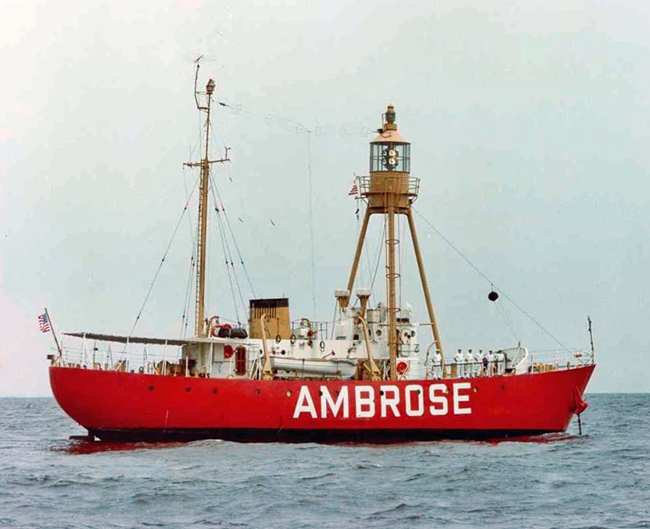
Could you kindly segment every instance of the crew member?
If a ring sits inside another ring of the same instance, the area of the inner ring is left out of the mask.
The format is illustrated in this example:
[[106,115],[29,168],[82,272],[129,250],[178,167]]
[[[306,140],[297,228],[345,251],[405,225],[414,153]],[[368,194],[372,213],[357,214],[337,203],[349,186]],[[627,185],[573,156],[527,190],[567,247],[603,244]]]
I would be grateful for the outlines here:
[[474,377],[479,377],[481,373],[483,354],[482,355],[482,350],[478,350],[480,351],[475,352],[473,362],[474,360]]
[[464,356],[461,349],[458,349],[458,351],[454,356],[453,360],[456,367],[456,377],[461,378],[463,377],[463,372]]
[[472,351],[472,349],[468,349],[467,353],[465,355],[465,378],[471,378],[473,375],[473,365],[474,357]]
[[505,355],[502,350],[498,350],[495,354],[496,366],[496,370],[498,375],[503,375],[505,372]]
[[495,357],[492,350],[488,350],[490,351],[486,357],[488,362],[488,367],[487,365],[488,371],[488,376],[493,376],[494,374],[494,369]]
[[442,355],[437,350],[433,358],[433,378],[437,380],[442,379]]

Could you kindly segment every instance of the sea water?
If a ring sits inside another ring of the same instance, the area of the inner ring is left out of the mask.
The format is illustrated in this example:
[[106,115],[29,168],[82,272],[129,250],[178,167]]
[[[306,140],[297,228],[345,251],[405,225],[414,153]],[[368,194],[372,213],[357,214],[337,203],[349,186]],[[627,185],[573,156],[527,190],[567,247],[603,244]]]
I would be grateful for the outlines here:
[[650,395],[587,395],[590,407],[582,416],[583,436],[579,436],[575,419],[566,434],[503,442],[424,442],[386,445],[242,444],[217,440],[168,444],[128,444],[73,441],[68,436],[86,433],[60,410],[53,399],[0,399],[0,527],[49,528],[209,527],[226,528],[385,528],[417,527],[584,528],[592,527],[633,528],[650,527]]

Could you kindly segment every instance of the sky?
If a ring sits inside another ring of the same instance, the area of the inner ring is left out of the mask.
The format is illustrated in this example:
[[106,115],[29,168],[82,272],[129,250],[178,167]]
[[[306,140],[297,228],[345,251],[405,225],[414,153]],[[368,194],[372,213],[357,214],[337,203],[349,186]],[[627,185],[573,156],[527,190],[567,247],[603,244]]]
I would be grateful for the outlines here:
[[[130,332],[168,245],[170,249],[139,320],[136,334],[175,337],[180,332],[196,218],[181,214],[198,175],[181,164],[198,159],[201,125],[193,100],[194,60],[201,55],[200,86],[211,76],[217,83],[214,128],[213,157],[220,157],[228,145],[232,162],[215,168],[214,177],[256,296],[290,298],[292,317],[332,318],[335,288],[345,287],[359,228],[355,200],[347,195],[355,174],[367,174],[368,145],[388,103],[394,103],[401,133],[412,143],[412,175],[421,179],[421,193],[415,205],[417,226],[443,344],[448,357],[457,348],[498,348],[521,342],[531,350],[549,350],[559,346],[588,350],[587,314],[593,319],[597,366],[590,392],[650,392],[649,340],[644,331],[649,320],[650,132],[650,35],[647,30],[650,5],[640,1],[577,1],[421,0],[284,2],[179,0],[154,2],[113,0],[109,2],[0,0],[0,375],[0,396],[50,396],[46,356],[53,347],[51,335],[38,332],[37,318],[46,306],[58,331]],[[218,233],[210,237],[208,313],[243,319],[230,291]],[[427,321],[410,243],[400,244],[402,300],[413,305],[417,319]],[[368,286],[372,277],[382,227],[374,220],[358,286]],[[493,286],[504,294],[495,306],[485,297]],[[243,300],[253,295],[238,264]]]

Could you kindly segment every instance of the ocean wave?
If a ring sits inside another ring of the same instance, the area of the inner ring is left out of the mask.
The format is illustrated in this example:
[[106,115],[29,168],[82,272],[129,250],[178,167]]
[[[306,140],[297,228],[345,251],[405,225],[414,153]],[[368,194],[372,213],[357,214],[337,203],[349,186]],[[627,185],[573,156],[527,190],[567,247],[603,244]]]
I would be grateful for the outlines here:
[[582,417],[589,434],[578,437],[574,422],[567,434],[492,443],[435,441],[376,447],[372,445],[324,445],[242,444],[219,441],[199,441],[191,443],[104,443],[68,440],[69,435],[79,430],[49,400],[35,400],[29,408],[22,402],[2,402],[4,431],[0,432],[0,527],[128,528],[139,526],[172,528],[203,527],[262,529],[322,529],[422,527],[466,527],[489,526],[508,529],[561,527],[570,529],[601,527],[650,528],[646,495],[650,487],[647,430],[635,403],[650,407],[650,396],[589,396],[592,405]]

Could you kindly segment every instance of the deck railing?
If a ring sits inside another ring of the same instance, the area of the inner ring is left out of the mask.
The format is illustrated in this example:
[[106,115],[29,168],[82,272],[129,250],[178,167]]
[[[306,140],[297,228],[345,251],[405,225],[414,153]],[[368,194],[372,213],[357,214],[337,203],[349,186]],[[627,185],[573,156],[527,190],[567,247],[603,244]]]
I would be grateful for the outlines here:
[[591,353],[579,351],[529,351],[524,363],[517,369],[515,364],[508,361],[498,361],[488,362],[487,366],[483,361],[477,362],[458,362],[446,360],[444,367],[436,369],[430,357],[427,362],[427,378],[470,378],[492,376],[523,374],[532,374],[571,369],[593,364],[593,358]]
[[[183,358],[181,346],[117,344],[73,338],[62,343],[62,354],[55,353],[50,356],[53,365],[63,367],[164,375],[209,376],[225,376],[234,375],[234,360],[221,366],[222,372],[212,373],[212,366],[190,366]],[[524,364],[515,373],[515,366],[509,362],[501,362],[495,361],[485,366],[483,362],[470,362],[456,363],[447,359],[443,367],[437,368],[433,365],[431,357],[425,358],[426,378],[468,378],[505,375],[543,373],[553,371],[571,369],[593,364],[592,353],[575,351],[529,351]],[[259,373],[259,362],[261,351],[257,345],[250,344],[247,359],[247,372],[251,378],[256,378]]]

